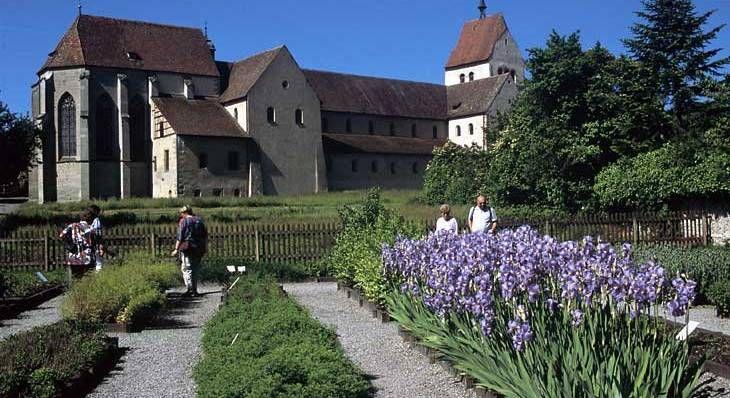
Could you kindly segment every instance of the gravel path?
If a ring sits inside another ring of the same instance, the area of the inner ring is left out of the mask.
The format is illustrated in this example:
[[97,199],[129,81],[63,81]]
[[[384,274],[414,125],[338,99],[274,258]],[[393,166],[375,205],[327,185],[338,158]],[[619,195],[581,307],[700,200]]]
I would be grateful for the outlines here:
[[96,398],[107,397],[111,398],[132,397],[136,398],[187,397],[195,397],[196,386],[192,377],[192,369],[198,361],[200,353],[201,327],[215,312],[220,301],[220,287],[216,285],[202,285],[198,290],[205,295],[199,298],[194,298],[171,300],[172,308],[166,312],[166,316],[151,328],[146,329],[139,333],[125,334],[109,334],[119,337],[119,344],[122,349],[127,349],[117,366],[89,396]]
[[61,320],[60,307],[65,295],[61,295],[43,303],[34,309],[20,313],[17,318],[11,319],[0,320],[0,340],[19,332],[26,331],[38,326],[47,325]]
[[404,344],[398,334],[396,322],[382,323],[375,320],[366,310],[337,292],[335,283],[284,284],[284,289],[301,304],[305,306],[315,318],[327,325],[334,327],[347,356],[366,373],[374,378],[372,382],[376,390],[375,397],[381,398],[386,397],[476,397],[472,390],[467,391],[446,371],[436,364],[429,364],[427,358]]
[[[689,320],[699,322],[699,328],[730,335],[730,318],[720,318],[715,315],[715,310],[714,306],[699,306],[690,308],[689,313]],[[660,311],[661,316],[673,321],[684,324],[686,318],[682,317],[678,318],[673,317],[667,312],[666,308],[661,308]]]

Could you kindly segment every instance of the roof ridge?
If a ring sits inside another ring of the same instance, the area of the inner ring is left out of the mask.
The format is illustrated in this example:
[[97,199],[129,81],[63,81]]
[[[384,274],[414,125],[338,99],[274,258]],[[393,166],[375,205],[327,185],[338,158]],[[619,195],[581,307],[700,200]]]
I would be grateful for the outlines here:
[[501,12],[496,12],[498,13],[488,15],[483,18],[478,18],[469,20],[464,23],[466,24],[481,21],[486,20],[484,19],[489,19],[497,17],[502,17],[500,18],[504,19],[504,14]]
[[279,45],[279,46],[266,50],[255,53],[245,58],[238,60],[228,62],[234,65],[251,59],[271,52],[279,51],[285,48],[287,46],[285,45]]
[[398,82],[411,83],[422,84],[436,86],[441,87],[445,87],[445,85],[437,83],[426,82],[411,80],[401,79],[386,77],[382,77],[365,75],[361,75],[350,73],[327,71],[325,70],[309,69],[301,69],[305,72],[326,73],[333,74],[344,76],[356,77],[361,78],[381,80],[385,80]]
[[88,17],[115,21],[138,24],[164,27],[180,29],[193,30],[200,31],[202,34],[202,30],[199,28],[187,26],[168,24],[161,23],[129,19],[112,17],[96,15],[86,14],[82,14],[77,17],[77,21],[81,17]]

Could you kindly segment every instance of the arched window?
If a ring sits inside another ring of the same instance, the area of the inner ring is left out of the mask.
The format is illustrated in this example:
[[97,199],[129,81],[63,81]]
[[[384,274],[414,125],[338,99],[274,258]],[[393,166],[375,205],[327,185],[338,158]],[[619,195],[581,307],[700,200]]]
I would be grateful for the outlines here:
[[241,190],[239,189],[234,189],[233,194],[234,197],[240,197],[241,195]]
[[159,137],[163,137],[164,135],[164,123],[165,122],[162,121],[158,122],[157,131],[158,129],[158,135]]
[[498,69],[497,74],[500,75],[504,73],[504,71],[503,67],[500,66]]
[[371,172],[373,173],[377,173],[378,171],[378,165],[377,161],[372,161],[371,164]]
[[322,128],[323,132],[325,132],[325,133],[329,131],[328,124],[328,119],[323,117],[321,120]]
[[351,163],[351,169],[353,173],[357,173],[358,171],[358,161],[357,159],[353,159]]
[[346,132],[351,133],[352,131],[352,126],[351,119],[347,118],[346,121],[346,128],[345,126]]
[[395,125],[392,121],[389,125],[389,134],[392,136],[394,136],[396,132],[395,127]]
[[469,75],[469,81],[471,81],[469,82],[474,81],[474,72],[470,72]]
[[207,153],[203,152],[201,152],[198,156],[199,169],[203,169],[207,167],[208,167],[208,157]]
[[390,173],[392,174],[396,174],[396,166],[395,162],[391,162],[390,165]]
[[411,129],[411,136],[415,138],[417,135],[417,126],[416,124],[412,124]]
[[373,134],[374,132],[374,123],[373,121],[369,121],[368,126],[368,130],[369,134]]
[[414,174],[418,174],[419,170],[418,166],[418,162],[414,162],[412,165],[412,170]]
[[461,128],[460,126],[456,126],[456,134],[457,136],[461,136]]
[[115,105],[111,98],[108,94],[103,94],[96,99],[95,108],[95,131],[96,155],[100,158],[110,158],[114,156],[115,148],[119,146],[115,144],[115,112]]
[[274,108],[272,107],[268,107],[267,110],[267,121],[271,124],[275,124],[276,122],[276,113]]
[[461,73],[459,79],[460,79],[460,83],[465,83],[466,78],[465,74]]
[[516,82],[516,76],[515,71],[513,68],[511,71],[510,69],[510,74],[512,79]]
[[58,121],[60,135],[59,144],[59,150],[61,157],[72,157],[76,156],[76,121],[75,102],[70,94],[65,94],[61,99],[59,103],[59,123]]
[[432,135],[433,139],[437,139],[438,137],[438,128],[437,126],[433,126],[432,131]]
[[295,114],[295,122],[298,126],[303,127],[304,125],[304,121],[303,110],[301,109],[296,109]]
[[133,162],[142,162],[146,161],[147,157],[146,151],[148,138],[147,129],[147,108],[144,100],[140,95],[136,95],[132,100],[129,107],[130,121],[130,157]]
[[468,126],[469,134],[472,135],[474,134],[474,129],[473,124],[470,123]]
[[238,113],[238,109],[236,108],[234,108],[234,118],[237,122],[238,120],[239,115]]

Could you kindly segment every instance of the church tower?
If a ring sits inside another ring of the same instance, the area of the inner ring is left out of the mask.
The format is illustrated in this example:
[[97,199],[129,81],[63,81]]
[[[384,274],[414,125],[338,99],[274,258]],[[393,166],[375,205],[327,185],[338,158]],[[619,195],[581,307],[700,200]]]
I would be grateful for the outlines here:
[[485,1],[481,0],[479,4],[479,18],[465,23],[456,46],[452,51],[445,66],[445,85],[450,86],[509,73],[514,82],[521,82],[524,77],[524,62],[516,42],[510,33],[502,13],[487,15]]

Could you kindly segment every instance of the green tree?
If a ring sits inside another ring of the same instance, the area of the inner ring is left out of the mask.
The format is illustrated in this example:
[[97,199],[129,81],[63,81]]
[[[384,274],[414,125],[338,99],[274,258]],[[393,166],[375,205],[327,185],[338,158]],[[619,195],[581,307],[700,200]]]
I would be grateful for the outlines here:
[[426,169],[423,186],[423,194],[426,202],[432,204],[440,204],[444,203],[459,204],[472,203],[478,193],[485,191],[485,186],[488,180],[487,175],[489,164],[489,157],[487,152],[476,146],[466,147],[450,143],[434,149],[433,156]]
[[15,114],[10,111],[6,104],[0,101],[0,157],[3,163],[3,167],[0,167],[0,184],[9,184],[17,182],[22,173],[27,172],[32,165],[35,158],[36,150],[41,146],[41,131],[35,127],[31,119],[27,116]]
[[632,27],[633,37],[625,40],[624,43],[633,57],[644,65],[652,82],[656,85],[658,93],[664,104],[674,117],[676,125],[675,134],[680,134],[690,129],[691,113],[697,111],[697,107],[704,95],[704,82],[709,78],[718,76],[723,67],[730,62],[730,57],[717,58],[721,49],[708,49],[708,45],[714,40],[724,25],[718,26],[707,31],[702,30],[714,12],[712,11],[697,15],[692,0],[642,0],[644,10],[636,13],[641,20]]

